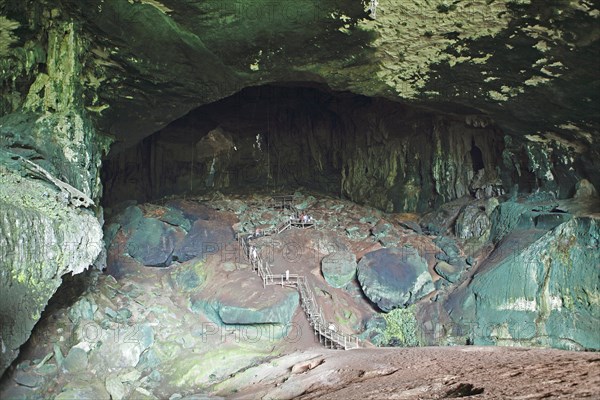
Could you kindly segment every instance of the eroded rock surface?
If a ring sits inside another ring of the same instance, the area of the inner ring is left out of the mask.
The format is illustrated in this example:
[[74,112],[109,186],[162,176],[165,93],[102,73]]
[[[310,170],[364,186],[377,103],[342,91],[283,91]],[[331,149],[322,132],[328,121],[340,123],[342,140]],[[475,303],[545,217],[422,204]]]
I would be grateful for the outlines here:
[[431,276],[428,270],[427,262],[423,259],[415,249],[407,248],[387,248],[368,253],[362,258],[358,264],[357,276],[366,295],[384,311],[389,311],[397,307],[405,307],[415,302],[433,290],[433,286]]
[[[390,212],[432,212],[407,240],[390,221],[379,222],[380,214],[354,218],[352,206],[340,205],[322,216],[331,232],[341,233],[358,255],[411,242],[432,242],[420,233],[459,236],[455,247],[439,242],[437,272],[456,285],[470,279],[461,295],[454,285],[439,291],[440,314],[430,314],[444,322],[443,309],[479,310],[463,319],[467,327],[455,325],[443,332],[455,340],[597,349],[591,326],[597,319],[597,278],[588,265],[598,265],[596,209],[583,216],[556,206],[575,193],[576,200],[597,204],[599,142],[597,5],[587,1],[462,1],[448,2],[380,0],[376,2],[300,1],[289,7],[285,4],[169,1],[37,1],[0,2],[0,180],[2,282],[2,350],[1,370],[14,357],[64,273],[84,270],[100,252],[102,209],[74,210],[68,197],[49,184],[39,182],[15,160],[22,156],[98,203],[101,190],[98,168],[111,140],[116,142],[105,170],[106,198],[112,205],[125,196],[145,201],[172,194],[210,193],[216,200],[217,190],[250,190],[300,185]],[[213,252],[211,230],[221,242],[229,241],[229,225],[219,231],[199,210],[153,215],[134,207],[132,221],[107,227],[111,272],[138,271],[146,265],[165,266]],[[73,379],[59,397],[122,397],[124,380],[108,377],[100,382]],[[170,376],[180,385],[212,382],[204,369],[182,357],[170,359]],[[201,287],[207,277],[197,270],[173,279],[187,291]],[[272,225],[280,220],[278,213],[266,212],[240,222],[240,226]],[[465,203],[507,193],[495,211],[475,209]],[[330,303],[344,297],[323,283],[319,295]],[[373,296],[387,308],[406,303],[390,294]],[[469,394],[478,387],[461,382],[444,395]],[[355,312],[333,314],[354,326],[359,325]],[[105,313],[117,321],[129,318],[120,308]],[[543,202],[516,199],[522,192],[533,193]],[[506,278],[506,293],[496,292],[492,284]],[[18,377],[25,386],[39,384],[35,376]],[[220,199],[222,206],[242,210],[245,205]],[[492,324],[482,335],[469,322]],[[170,355],[174,346],[160,344],[157,352]],[[140,227],[133,246],[126,247],[133,229]],[[511,260],[500,253],[508,250],[520,252]],[[301,209],[313,207],[314,199],[307,198]],[[592,322],[570,329],[580,318]],[[253,361],[255,348],[241,359]],[[478,266],[468,277],[466,264]],[[470,263],[463,247],[474,253]],[[181,347],[195,342],[187,336]]]
[[[423,322],[423,331],[428,341],[452,343],[472,343],[501,345],[546,346],[576,350],[600,348],[597,330],[600,319],[597,302],[599,290],[598,268],[600,262],[598,250],[599,236],[597,218],[541,211],[558,207],[578,210],[573,204],[569,207],[532,201],[516,203],[509,201],[501,204],[493,221],[497,246],[482,263],[466,274],[454,266],[440,261],[434,269],[437,273],[452,283],[468,276],[468,283],[442,294],[436,304],[422,304],[421,312],[417,312]],[[566,216],[556,220],[555,215]],[[553,223],[546,222],[550,216]],[[443,335],[439,323],[443,327]]]
[[357,269],[356,257],[353,253],[337,252],[324,257],[321,263],[321,270],[326,281],[332,286],[336,288],[340,288],[345,286],[355,278],[356,274],[356,267]]
[[71,208],[55,197],[60,193],[49,185],[22,177],[16,174],[0,171],[0,254],[2,274],[0,276],[0,327],[1,350],[0,355],[0,373],[4,371],[16,357],[22,344],[27,340],[32,329],[38,320],[48,301],[60,285],[62,275],[67,273],[78,274],[94,263],[102,248],[102,231],[98,221],[89,211]]

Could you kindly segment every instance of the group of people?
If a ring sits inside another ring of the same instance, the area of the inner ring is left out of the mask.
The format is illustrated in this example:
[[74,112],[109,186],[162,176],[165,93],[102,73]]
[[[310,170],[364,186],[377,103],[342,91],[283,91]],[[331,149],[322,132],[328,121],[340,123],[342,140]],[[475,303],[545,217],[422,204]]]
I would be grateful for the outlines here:
[[304,223],[312,223],[313,221],[313,220],[312,216],[305,214],[301,214],[296,218],[294,215],[290,216],[290,220],[294,220],[295,219],[299,220],[299,222]]
[[263,232],[258,228],[256,228],[254,233],[249,235],[248,235],[247,239],[250,240],[256,238],[260,238],[258,237],[264,236],[264,232]]
[[[313,217],[307,214],[302,213],[297,217],[294,215],[290,216],[290,220],[298,220],[299,222],[304,224],[313,223]],[[249,249],[249,255],[252,261],[257,261],[258,255],[257,248],[252,244]],[[258,238],[264,236],[264,232],[263,232],[257,227],[252,235],[251,233],[247,238],[248,241],[252,239]]]

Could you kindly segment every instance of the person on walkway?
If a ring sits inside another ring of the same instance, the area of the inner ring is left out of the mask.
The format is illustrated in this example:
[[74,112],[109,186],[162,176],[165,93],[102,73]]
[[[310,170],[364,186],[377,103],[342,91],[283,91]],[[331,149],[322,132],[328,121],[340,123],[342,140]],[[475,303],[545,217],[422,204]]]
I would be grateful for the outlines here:
[[251,249],[251,258],[252,262],[256,262],[258,257],[257,250],[255,246],[252,246]]

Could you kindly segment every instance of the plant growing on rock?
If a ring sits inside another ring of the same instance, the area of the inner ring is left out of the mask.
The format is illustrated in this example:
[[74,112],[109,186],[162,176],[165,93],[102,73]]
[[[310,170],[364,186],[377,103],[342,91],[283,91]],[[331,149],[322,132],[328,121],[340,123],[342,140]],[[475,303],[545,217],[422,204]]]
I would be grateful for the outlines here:
[[384,341],[388,346],[405,347],[413,347],[421,345],[417,332],[417,325],[414,313],[414,306],[406,308],[397,308],[382,316],[386,322],[386,327],[383,333]]

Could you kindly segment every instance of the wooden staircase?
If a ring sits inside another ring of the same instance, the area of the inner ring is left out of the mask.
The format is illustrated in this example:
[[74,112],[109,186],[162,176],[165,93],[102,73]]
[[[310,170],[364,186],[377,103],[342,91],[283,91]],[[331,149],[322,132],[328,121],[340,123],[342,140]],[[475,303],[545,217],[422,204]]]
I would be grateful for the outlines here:
[[[321,343],[328,347],[347,350],[359,347],[359,341],[357,337],[352,335],[337,332],[334,326],[326,321],[321,307],[317,303],[314,293],[306,277],[296,274],[273,274],[269,265],[258,253],[254,257],[251,253],[250,243],[251,239],[238,234],[238,240],[241,247],[242,254],[249,260],[253,268],[261,278],[263,282],[263,287],[271,285],[278,285],[295,288],[299,291],[301,304],[310,324]],[[303,223],[297,219],[291,219],[284,222],[272,229],[264,233],[265,236],[272,235],[276,235],[292,227],[304,228],[305,229],[314,228],[314,223]]]

